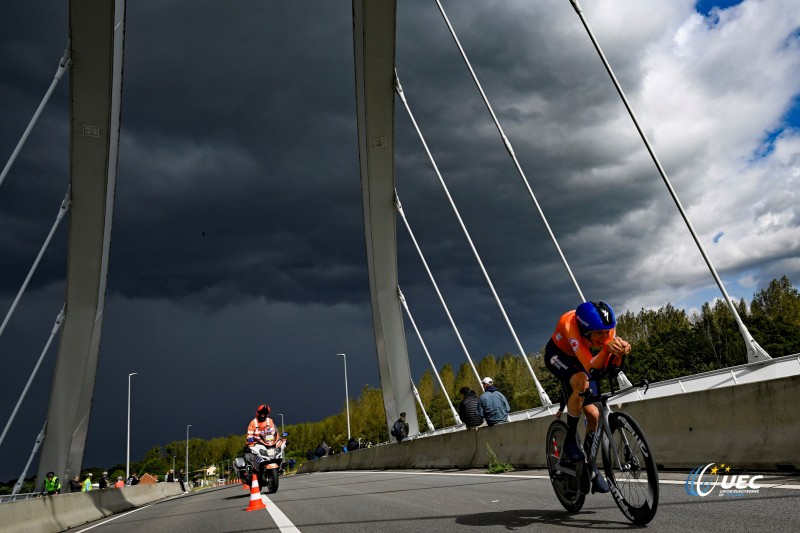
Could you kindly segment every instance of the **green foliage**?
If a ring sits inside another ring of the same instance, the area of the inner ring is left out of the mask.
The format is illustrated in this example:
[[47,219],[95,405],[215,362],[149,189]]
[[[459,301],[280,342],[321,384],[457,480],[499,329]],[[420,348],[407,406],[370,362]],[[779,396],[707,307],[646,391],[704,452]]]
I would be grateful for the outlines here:
[[[324,440],[337,453],[347,443],[347,427],[346,410],[343,404],[341,413],[316,422],[311,422],[285,426],[289,434],[288,441],[287,455],[300,460],[305,459],[308,453],[313,451]],[[364,446],[368,442],[376,443],[389,441],[389,434],[381,390],[365,385],[362,389],[358,399],[350,401],[351,429],[351,434],[355,439],[360,439]]]
[[514,469],[511,464],[499,462],[496,455],[493,451],[487,442],[486,446],[489,463],[487,468],[487,472],[491,474],[503,473]]

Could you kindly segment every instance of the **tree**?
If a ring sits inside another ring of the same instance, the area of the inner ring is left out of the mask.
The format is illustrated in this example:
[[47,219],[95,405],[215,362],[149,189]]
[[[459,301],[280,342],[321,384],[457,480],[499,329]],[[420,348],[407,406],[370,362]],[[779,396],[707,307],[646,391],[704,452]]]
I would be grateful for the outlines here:
[[787,277],[783,276],[780,280],[773,279],[767,288],[755,294],[751,304],[751,313],[746,323],[753,336],[766,351],[773,357],[783,356],[800,352],[800,303],[800,296]]
[[694,315],[693,342],[693,347],[697,352],[703,365],[710,370],[746,363],[746,350],[738,327],[728,307],[724,301],[717,299],[712,307],[707,303],[702,304],[700,316]]
[[485,377],[494,377],[497,373],[497,363],[494,356],[490,354],[484,357],[476,366],[481,379]]
[[755,294],[751,304],[751,312],[753,316],[762,316],[771,320],[788,324],[800,329],[800,295],[786,276],[782,276],[779,280],[773,279],[766,288]]
[[455,381],[452,389],[457,393],[461,388],[466,386],[475,391],[480,391],[481,387],[480,379],[476,381],[475,375],[470,364],[466,362],[460,365],[458,372],[455,377]]

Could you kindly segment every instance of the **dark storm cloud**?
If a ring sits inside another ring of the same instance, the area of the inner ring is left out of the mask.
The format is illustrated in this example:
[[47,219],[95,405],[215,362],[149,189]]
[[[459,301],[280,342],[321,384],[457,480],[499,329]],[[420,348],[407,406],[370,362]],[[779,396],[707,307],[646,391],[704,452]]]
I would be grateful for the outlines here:
[[[363,267],[353,268],[365,259],[358,212],[341,213],[340,204],[360,201],[355,187],[342,191],[342,183],[358,184],[352,67],[352,39],[347,32],[352,23],[346,2],[321,4],[312,19],[303,21],[303,10],[297,5],[251,7],[216,5],[177,20],[171,14],[181,6],[168,5],[142,13],[129,13],[126,55],[135,59],[126,63],[125,95],[133,95],[123,103],[123,139],[131,149],[121,153],[114,256],[129,267],[114,289],[130,295],[185,297],[211,290],[234,301],[246,294],[260,294],[277,301],[347,301],[355,286],[363,284]],[[137,246],[122,246],[120,242],[137,242]],[[121,218],[138,221],[126,225]],[[330,233],[332,225],[342,230]]]

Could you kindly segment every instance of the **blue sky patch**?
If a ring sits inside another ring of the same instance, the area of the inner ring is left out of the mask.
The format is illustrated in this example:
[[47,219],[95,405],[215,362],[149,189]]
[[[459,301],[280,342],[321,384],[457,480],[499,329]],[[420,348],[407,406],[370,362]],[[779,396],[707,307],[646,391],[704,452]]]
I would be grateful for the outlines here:
[[743,0],[701,0],[696,2],[695,7],[697,12],[707,17],[715,6],[716,8],[724,9],[739,4]]

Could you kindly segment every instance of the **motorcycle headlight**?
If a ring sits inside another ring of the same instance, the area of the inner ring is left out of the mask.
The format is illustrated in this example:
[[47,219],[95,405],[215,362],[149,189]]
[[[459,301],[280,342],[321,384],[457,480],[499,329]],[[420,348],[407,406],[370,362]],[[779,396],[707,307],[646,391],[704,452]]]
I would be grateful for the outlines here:
[[274,459],[276,456],[276,449],[274,448],[269,448],[266,452],[266,456],[270,459]]

